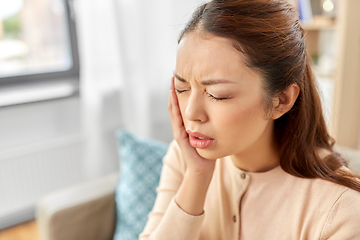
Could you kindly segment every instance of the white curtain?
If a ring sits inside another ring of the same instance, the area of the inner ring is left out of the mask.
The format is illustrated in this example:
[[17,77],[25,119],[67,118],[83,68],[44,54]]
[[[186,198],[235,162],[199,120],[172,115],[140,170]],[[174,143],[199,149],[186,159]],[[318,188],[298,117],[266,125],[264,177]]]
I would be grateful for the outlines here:
[[175,61],[178,35],[191,15],[194,9],[204,1],[194,0],[158,0],[154,1],[142,0],[114,0],[116,4],[116,10],[117,21],[119,25],[119,37],[121,53],[123,79],[122,80],[121,103],[123,123],[126,128],[138,134],[151,137],[165,141],[171,141],[172,135],[170,121],[168,116],[167,107],[168,96],[171,76],[175,66]]
[[121,80],[122,76],[121,63],[120,48],[118,36],[118,26],[116,15],[115,6],[113,0],[74,0],[77,23],[78,42],[81,65],[80,80],[80,90],[82,126],[84,136],[86,140],[83,161],[84,177],[88,179],[96,177],[118,169],[118,160],[114,134],[115,129],[121,124],[119,93],[121,86]]
[[190,17],[193,10],[204,1],[198,0],[157,0],[153,1],[143,0],[73,0],[75,4],[78,38],[81,63],[81,83],[82,121],[83,131],[86,138],[86,145],[84,153],[84,174],[88,179],[112,171],[118,167],[117,153],[115,143],[114,132],[118,127],[122,127],[142,136],[149,137],[168,142],[172,139],[171,126],[167,110],[167,105],[170,81],[175,65],[175,61],[178,35]]

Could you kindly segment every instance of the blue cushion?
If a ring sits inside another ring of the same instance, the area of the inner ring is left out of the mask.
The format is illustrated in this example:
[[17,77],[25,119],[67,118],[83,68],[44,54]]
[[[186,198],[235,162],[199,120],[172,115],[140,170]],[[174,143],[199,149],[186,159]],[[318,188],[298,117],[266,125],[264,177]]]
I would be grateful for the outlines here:
[[144,228],[147,221],[147,216],[152,209],[156,196],[156,187],[158,186],[162,167],[162,159],[166,153],[168,148],[168,144],[150,139],[141,138],[134,135],[123,129],[116,130],[116,136],[118,141],[120,160],[120,175],[115,197],[117,217],[116,229],[113,240],[137,240],[139,235]]

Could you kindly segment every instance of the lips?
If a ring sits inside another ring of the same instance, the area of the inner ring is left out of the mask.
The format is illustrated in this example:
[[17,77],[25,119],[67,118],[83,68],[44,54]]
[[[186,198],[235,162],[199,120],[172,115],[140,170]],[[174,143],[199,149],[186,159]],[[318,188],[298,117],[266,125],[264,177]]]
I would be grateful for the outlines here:
[[194,147],[195,148],[204,149],[208,148],[214,143],[214,139],[211,138],[205,135],[198,132],[194,132],[190,130],[187,130],[188,136],[189,134],[189,139],[190,145]]

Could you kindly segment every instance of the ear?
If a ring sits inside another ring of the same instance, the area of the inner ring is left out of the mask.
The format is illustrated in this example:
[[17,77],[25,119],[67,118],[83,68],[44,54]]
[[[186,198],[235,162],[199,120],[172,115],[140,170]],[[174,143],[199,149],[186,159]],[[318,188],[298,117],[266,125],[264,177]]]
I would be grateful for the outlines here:
[[300,87],[296,84],[295,83],[291,85],[285,90],[285,91],[281,93],[276,97],[273,98],[273,107],[274,105],[273,111],[271,117],[274,120],[279,118],[291,109],[293,106],[298,97],[300,91]]

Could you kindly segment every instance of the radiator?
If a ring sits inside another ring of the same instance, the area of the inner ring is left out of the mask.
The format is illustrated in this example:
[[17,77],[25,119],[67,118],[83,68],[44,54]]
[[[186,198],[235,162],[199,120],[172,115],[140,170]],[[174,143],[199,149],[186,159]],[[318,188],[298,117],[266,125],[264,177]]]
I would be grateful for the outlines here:
[[83,161],[85,141],[83,137],[79,134],[51,140],[51,141],[42,142],[6,150],[0,151],[0,230],[18,223],[33,219],[35,214],[35,205],[39,197],[51,191],[83,181]]

